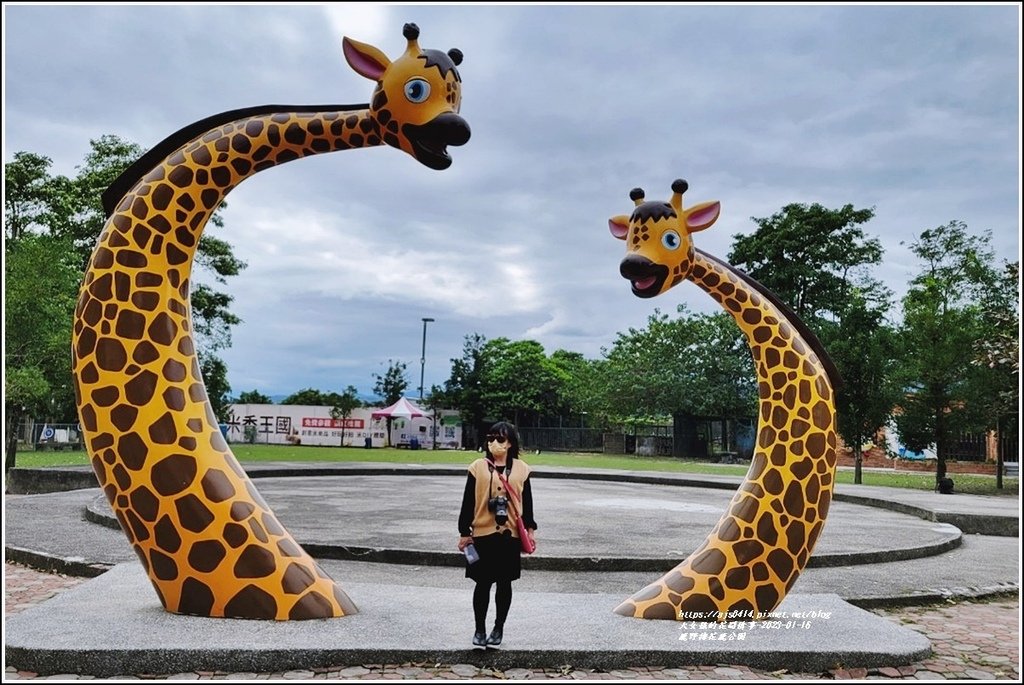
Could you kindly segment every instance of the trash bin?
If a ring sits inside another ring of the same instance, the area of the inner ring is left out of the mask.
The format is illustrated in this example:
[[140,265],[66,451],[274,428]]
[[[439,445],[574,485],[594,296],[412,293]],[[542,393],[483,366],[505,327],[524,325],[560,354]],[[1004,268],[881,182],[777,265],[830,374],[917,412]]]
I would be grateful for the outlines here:
[[418,450],[419,448],[419,442],[418,438],[414,438],[416,437],[410,439],[410,441],[409,446],[411,450]]
[[368,436],[364,438],[364,448],[367,449],[371,449],[372,447],[372,438]]

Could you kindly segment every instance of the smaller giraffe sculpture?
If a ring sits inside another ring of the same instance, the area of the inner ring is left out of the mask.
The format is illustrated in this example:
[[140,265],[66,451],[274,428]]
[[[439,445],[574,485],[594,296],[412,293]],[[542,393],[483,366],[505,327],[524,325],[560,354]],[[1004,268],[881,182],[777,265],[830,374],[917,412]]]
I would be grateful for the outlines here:
[[656,297],[688,278],[702,288],[733,317],[750,344],[759,384],[759,423],[755,452],[748,472],[724,514],[703,543],[682,563],[619,605],[615,613],[638,618],[688,620],[724,620],[727,616],[760,618],[780,605],[805,566],[822,531],[831,502],[836,462],[836,439],[833,391],[838,375],[814,334],[774,295],[744,273],[694,247],[691,235],[711,227],[720,215],[720,202],[705,202],[684,209],[683,196],[689,186],[684,180],[675,180],[671,202],[645,201],[643,189],[631,190],[634,212],[609,219],[612,236],[627,242],[627,255],[620,264],[620,274],[630,281],[634,295],[644,298]]
[[221,434],[204,385],[194,342],[190,295],[193,259],[208,219],[235,186],[260,171],[311,155],[386,145],[405,151],[430,169],[443,170],[452,163],[446,148],[468,142],[470,127],[460,115],[462,52],[420,49],[416,24],[404,25],[405,52],[393,61],[377,48],[345,37],[344,56],[355,71],[376,84],[369,104],[308,106],[269,105],[222,113],[187,126],[164,140],[128,168],[102,196],[108,218],[88,265],[75,313],[72,343],[73,373],[80,418],[94,473],[166,611],[200,616],[284,620],[338,617],[357,613],[354,603],[282,525],[256,489]]

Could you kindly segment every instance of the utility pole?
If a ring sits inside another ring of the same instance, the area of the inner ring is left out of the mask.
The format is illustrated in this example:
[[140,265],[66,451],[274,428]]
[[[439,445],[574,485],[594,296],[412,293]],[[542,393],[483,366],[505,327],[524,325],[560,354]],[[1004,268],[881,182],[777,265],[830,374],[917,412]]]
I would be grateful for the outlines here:
[[421,355],[421,378],[419,388],[419,399],[421,403],[424,398],[424,382],[425,360],[425,349],[426,337],[427,323],[436,321],[434,319],[426,317],[422,319],[423,323],[423,329]]

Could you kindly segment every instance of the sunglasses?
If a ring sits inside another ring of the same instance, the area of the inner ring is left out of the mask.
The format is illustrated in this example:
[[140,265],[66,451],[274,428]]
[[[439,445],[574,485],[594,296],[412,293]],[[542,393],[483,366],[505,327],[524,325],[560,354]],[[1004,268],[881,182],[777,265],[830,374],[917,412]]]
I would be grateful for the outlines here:
[[507,441],[507,437],[500,435],[487,435],[487,443],[494,442],[499,444],[503,444]]

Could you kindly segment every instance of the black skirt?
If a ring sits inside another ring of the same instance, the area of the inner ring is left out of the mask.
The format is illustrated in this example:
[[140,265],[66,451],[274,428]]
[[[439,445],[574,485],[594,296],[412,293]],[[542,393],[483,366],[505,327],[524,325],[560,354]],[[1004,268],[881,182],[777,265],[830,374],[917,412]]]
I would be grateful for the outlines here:
[[475,564],[466,563],[466,569],[465,576],[479,582],[511,581],[519,579],[521,574],[521,547],[519,539],[508,533],[497,533],[481,537],[474,537],[473,542],[480,558]]

